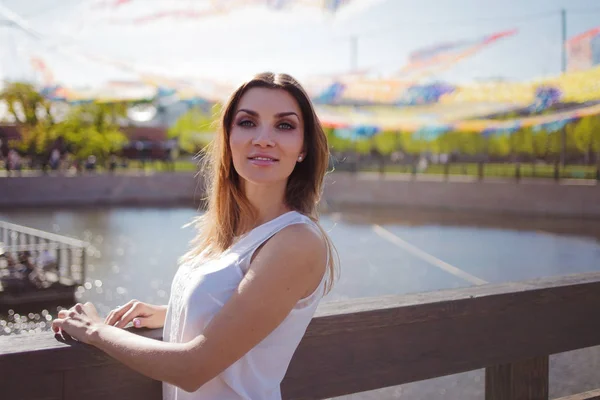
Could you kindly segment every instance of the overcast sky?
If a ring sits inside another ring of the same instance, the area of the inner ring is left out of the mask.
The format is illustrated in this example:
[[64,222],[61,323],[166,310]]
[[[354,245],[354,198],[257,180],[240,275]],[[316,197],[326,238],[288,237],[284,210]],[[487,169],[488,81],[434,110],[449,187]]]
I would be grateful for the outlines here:
[[0,25],[0,78],[27,79],[35,76],[30,64],[31,56],[41,57],[52,70],[58,82],[74,86],[97,85],[110,80],[136,79],[136,75],[119,68],[91,62],[76,54],[82,50],[112,60],[120,60],[141,70],[161,72],[170,76],[236,80],[264,70],[292,73],[301,79],[320,74],[335,74],[347,71],[351,65],[350,36],[358,37],[358,68],[367,68],[379,75],[390,75],[404,64],[411,50],[441,42],[475,38],[499,31],[516,28],[520,33],[494,44],[436,77],[454,82],[501,77],[521,80],[559,73],[561,64],[561,7],[567,10],[567,34],[573,36],[600,25],[600,0],[355,0],[355,4],[334,17],[313,9],[296,9],[292,13],[245,9],[225,16],[191,20],[164,20],[143,25],[119,24],[110,22],[165,9],[165,5],[178,9],[191,6],[189,0],[135,0],[115,10],[94,9],[90,0],[0,0],[0,4],[24,18],[44,39],[35,39],[19,30]]

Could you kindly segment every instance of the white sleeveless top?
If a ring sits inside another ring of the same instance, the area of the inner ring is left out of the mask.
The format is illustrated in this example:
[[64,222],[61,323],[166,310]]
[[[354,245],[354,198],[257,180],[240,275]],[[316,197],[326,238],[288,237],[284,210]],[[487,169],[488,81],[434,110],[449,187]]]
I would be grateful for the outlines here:
[[[255,228],[243,236],[218,258],[203,263],[201,258],[181,265],[174,278],[164,328],[163,341],[185,343],[202,334],[209,323],[236,290],[249,267],[253,253],[264,242],[286,226],[305,223],[316,228],[316,224],[309,218],[295,211],[291,211]],[[312,318],[323,293],[327,274],[325,273],[318,287],[312,294],[298,302],[281,324],[256,346],[216,377],[191,394],[173,385],[163,383],[163,399],[168,400],[200,399],[205,400],[253,399],[281,399],[280,385],[294,353]]]

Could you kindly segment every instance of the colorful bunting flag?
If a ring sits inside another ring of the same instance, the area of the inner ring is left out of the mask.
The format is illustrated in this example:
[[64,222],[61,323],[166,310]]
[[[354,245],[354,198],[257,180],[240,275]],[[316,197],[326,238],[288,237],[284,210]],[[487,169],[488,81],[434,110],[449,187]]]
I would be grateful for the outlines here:
[[566,44],[566,47],[568,63],[567,67],[569,71],[580,71],[588,69],[600,64],[600,27],[598,27],[587,31],[570,39]]
[[408,64],[399,71],[398,75],[406,75],[417,72],[426,73],[436,70],[445,69],[470,56],[478,52],[484,48],[499,40],[516,34],[519,30],[513,29],[514,30],[503,31],[488,35],[480,38],[443,43],[419,49],[411,53],[409,56]]

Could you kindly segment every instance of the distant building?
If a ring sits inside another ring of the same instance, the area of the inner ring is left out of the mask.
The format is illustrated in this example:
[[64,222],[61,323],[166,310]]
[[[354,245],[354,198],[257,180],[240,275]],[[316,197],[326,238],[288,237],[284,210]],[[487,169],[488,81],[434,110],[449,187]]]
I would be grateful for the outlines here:
[[15,125],[4,124],[0,124],[0,155],[7,158],[9,149],[8,144],[9,140],[16,140],[20,138],[20,134],[17,126]]
[[131,159],[156,160],[167,160],[173,157],[173,153],[177,148],[177,139],[167,139],[167,127],[151,126],[128,126],[121,129],[123,133],[128,137],[129,143],[122,148],[121,156]]
[[15,140],[20,138],[20,134],[18,126],[17,126],[13,124],[0,124],[0,139],[5,140]]

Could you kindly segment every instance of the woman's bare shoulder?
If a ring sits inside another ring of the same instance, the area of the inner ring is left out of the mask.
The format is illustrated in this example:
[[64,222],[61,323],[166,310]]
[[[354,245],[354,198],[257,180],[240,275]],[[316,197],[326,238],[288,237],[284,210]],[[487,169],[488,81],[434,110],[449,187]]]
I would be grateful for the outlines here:
[[317,227],[308,223],[300,223],[287,226],[279,231],[266,243],[250,266],[250,270],[259,273],[263,272],[273,276],[292,273],[300,277],[309,288],[313,288],[315,282],[319,282],[325,270],[328,250],[326,241]]
[[300,223],[287,226],[271,238],[276,242],[278,250],[289,255],[308,253],[320,253],[325,254],[327,247],[325,239],[317,227],[312,223]]

